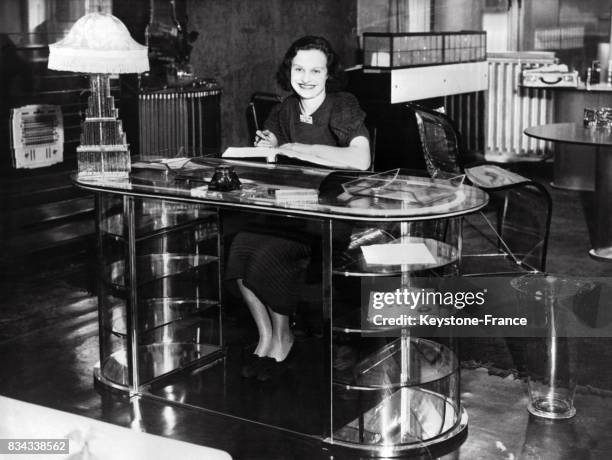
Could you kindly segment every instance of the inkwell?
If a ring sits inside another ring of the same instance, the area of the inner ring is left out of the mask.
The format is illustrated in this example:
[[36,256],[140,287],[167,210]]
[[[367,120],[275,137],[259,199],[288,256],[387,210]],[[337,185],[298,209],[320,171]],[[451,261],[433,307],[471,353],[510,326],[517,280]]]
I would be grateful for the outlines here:
[[210,191],[215,191],[226,192],[236,190],[241,188],[241,183],[233,167],[229,165],[220,165],[215,168],[215,172],[209,184],[208,189]]

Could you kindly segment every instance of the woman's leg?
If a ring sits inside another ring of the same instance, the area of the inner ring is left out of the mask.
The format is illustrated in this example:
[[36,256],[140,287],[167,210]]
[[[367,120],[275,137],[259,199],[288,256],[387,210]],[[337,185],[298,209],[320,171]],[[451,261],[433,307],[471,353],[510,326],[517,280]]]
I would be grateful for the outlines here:
[[253,353],[261,357],[269,356],[270,350],[272,346],[273,334],[273,327],[268,310],[265,306],[251,290],[244,286],[242,279],[237,279],[237,284],[242,295],[256,324],[259,335],[259,341]]
[[270,357],[280,362],[285,360],[285,359],[291,350],[294,342],[294,337],[289,325],[289,316],[280,314],[268,309],[272,325],[272,336],[271,345],[267,354]]

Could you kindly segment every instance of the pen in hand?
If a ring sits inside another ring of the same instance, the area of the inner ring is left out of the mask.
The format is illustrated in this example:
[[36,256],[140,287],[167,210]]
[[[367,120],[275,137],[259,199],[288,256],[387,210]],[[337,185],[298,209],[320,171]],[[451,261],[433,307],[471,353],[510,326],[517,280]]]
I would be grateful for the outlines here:
[[254,145],[258,147],[273,147],[273,134],[268,130],[256,130],[256,137]]

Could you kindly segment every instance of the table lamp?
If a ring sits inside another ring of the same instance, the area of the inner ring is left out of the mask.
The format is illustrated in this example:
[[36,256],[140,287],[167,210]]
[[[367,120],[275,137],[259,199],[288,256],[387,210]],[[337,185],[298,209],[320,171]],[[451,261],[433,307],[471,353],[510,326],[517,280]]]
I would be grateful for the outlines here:
[[127,73],[141,73],[149,70],[147,47],[139,44],[133,40],[125,25],[117,18],[110,14],[95,12],[81,17],[72,27],[65,38],[49,46],[50,50],[48,65],[48,69],[91,74],[90,81],[90,94],[84,122],[82,123],[81,144],[77,149],[78,175],[99,175],[121,177],[128,176],[130,169],[130,154],[125,134],[111,95],[109,79],[111,75]]

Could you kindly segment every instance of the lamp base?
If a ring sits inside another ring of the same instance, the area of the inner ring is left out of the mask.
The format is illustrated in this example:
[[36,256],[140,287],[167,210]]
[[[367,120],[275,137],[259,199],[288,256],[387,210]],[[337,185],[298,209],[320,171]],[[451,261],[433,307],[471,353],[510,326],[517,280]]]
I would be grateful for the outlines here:
[[100,175],[116,177],[127,177],[130,171],[130,154],[122,124],[118,117],[118,111],[115,107],[114,99],[110,91],[109,75],[103,74],[93,74],[90,79],[91,92],[88,101],[88,107],[82,127],[81,144],[77,149],[78,175]]
[[128,177],[131,168],[129,151],[126,146],[117,145],[119,146],[81,146],[77,147],[78,176],[86,176],[99,175],[117,177]]

